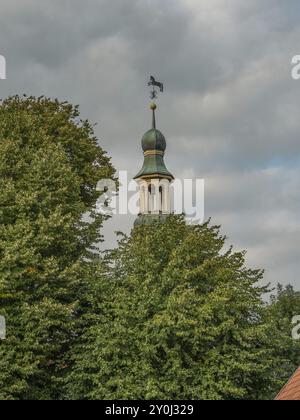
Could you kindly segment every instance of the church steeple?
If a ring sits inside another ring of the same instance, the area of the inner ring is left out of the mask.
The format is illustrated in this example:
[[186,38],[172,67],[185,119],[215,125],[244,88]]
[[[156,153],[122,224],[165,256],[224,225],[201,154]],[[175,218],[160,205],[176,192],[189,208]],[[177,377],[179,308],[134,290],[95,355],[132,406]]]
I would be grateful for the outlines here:
[[135,227],[142,224],[150,224],[156,221],[163,222],[171,212],[171,208],[170,185],[174,179],[173,175],[169,172],[165,164],[164,159],[166,148],[166,140],[164,136],[156,127],[156,113],[157,105],[153,102],[150,107],[152,111],[152,129],[146,132],[142,139],[142,147],[144,154],[144,163],[141,170],[134,179],[139,183],[140,189],[140,213],[135,223]]

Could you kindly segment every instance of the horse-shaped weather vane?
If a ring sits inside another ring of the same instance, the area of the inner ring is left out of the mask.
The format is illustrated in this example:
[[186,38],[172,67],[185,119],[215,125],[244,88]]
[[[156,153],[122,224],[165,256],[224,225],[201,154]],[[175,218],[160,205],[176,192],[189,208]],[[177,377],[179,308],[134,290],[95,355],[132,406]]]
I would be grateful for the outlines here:
[[152,89],[150,93],[150,97],[152,100],[157,99],[158,95],[156,88],[160,88],[159,89],[161,93],[164,92],[164,87],[163,83],[156,81],[156,79],[152,76],[150,76],[150,81],[148,82],[148,86],[151,87],[152,87]]

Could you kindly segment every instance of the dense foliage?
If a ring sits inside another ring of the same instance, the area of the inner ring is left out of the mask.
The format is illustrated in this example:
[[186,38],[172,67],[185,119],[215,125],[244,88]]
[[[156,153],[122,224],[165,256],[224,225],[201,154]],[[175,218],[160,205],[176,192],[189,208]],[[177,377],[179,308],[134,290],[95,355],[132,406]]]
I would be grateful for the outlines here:
[[[84,294],[84,278],[88,261],[93,257],[93,243],[99,239],[99,228],[104,220],[93,211],[99,194],[96,190],[96,184],[100,179],[114,176],[114,171],[107,156],[98,145],[90,122],[80,120],[78,108],[66,103],[61,103],[44,98],[11,97],[0,104],[0,314],[6,317],[8,338],[0,343],[0,399],[47,399],[59,397],[61,386],[59,381],[66,366],[64,357],[72,342],[74,333],[76,314],[80,312],[81,298]],[[81,217],[89,211],[89,224]]]
[[268,290],[260,285],[263,274],[261,270],[248,270],[244,264],[244,253],[236,253],[231,249],[224,253],[225,238],[220,236],[218,227],[207,224],[200,226],[188,226],[182,217],[171,217],[165,224],[141,227],[134,230],[129,238],[125,237],[120,241],[119,248],[107,257],[107,273],[99,272],[92,300],[95,319],[77,348],[76,364],[69,379],[69,398],[104,399],[265,399],[274,397],[291,370],[283,371],[282,362],[288,360],[281,346],[292,329],[288,324],[283,332],[276,328],[277,311],[273,306],[273,320],[269,316],[269,309],[263,299]]
[[294,290],[292,286],[283,287],[282,285],[278,285],[276,294],[271,296],[270,306],[268,306],[266,322],[273,323],[276,330],[280,338],[280,344],[276,350],[276,354],[282,360],[282,370],[281,374],[282,382],[286,382],[287,378],[289,378],[300,365],[300,340],[293,338],[292,331],[296,326],[297,332],[300,331],[299,322],[295,324],[292,323],[294,317],[300,317],[300,292]]
[[245,267],[245,254],[226,247],[226,238],[220,235],[220,228],[207,223],[201,226],[188,225],[182,217],[169,216],[167,223],[136,227],[129,237],[121,235],[118,248],[101,255],[95,244],[101,242],[101,228],[104,218],[95,212],[95,203],[99,196],[96,185],[102,178],[114,178],[114,170],[109,159],[99,146],[90,123],[80,119],[78,107],[45,98],[12,97],[0,103],[0,314],[7,318],[7,339],[0,342],[0,400],[91,399],[272,399],[300,362],[300,341],[291,339],[292,317],[300,314],[300,294],[289,287],[280,287],[269,303],[265,303],[269,289],[263,286],[263,272]]

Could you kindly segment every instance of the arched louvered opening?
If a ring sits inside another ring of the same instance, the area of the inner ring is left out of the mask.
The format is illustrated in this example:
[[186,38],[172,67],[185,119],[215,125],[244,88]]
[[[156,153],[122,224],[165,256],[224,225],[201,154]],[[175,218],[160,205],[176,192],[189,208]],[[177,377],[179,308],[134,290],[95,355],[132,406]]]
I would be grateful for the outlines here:
[[163,211],[164,195],[164,190],[163,186],[160,186],[159,189],[159,209],[157,209],[161,212]]
[[152,213],[156,212],[157,210],[157,206],[156,187],[154,184],[150,184],[148,188],[148,192],[149,200],[148,198],[149,208],[149,212]]

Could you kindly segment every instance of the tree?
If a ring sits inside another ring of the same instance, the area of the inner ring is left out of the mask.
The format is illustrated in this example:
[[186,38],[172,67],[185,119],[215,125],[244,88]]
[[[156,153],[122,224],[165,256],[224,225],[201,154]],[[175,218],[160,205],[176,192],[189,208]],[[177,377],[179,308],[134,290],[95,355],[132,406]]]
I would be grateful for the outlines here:
[[295,316],[300,316],[300,292],[294,290],[294,288],[290,285],[284,287],[278,284],[276,294],[271,296],[270,303],[268,308],[266,322],[273,323],[275,326],[276,330],[281,336],[280,344],[277,349],[277,355],[282,359],[282,384],[285,384],[299,366],[300,364],[300,340],[293,339],[292,332],[294,326],[292,322]]
[[[113,178],[114,170],[107,155],[99,146],[90,122],[81,120],[78,107],[47,98],[21,97],[15,96],[2,101],[0,105],[0,314],[6,317],[7,329],[7,339],[0,342],[0,399],[49,399],[61,397],[61,379],[68,365],[65,356],[76,334],[77,317],[83,309],[85,290],[85,274],[95,254],[95,243],[101,239],[99,230],[105,218],[95,213],[95,204],[100,194],[96,189],[97,182],[104,178]],[[88,221],[82,217],[88,213],[90,217]]]
[[267,309],[263,297],[269,288],[259,285],[263,276],[262,270],[250,270],[245,267],[244,253],[233,252],[232,248],[224,251],[225,237],[220,235],[218,226],[212,226],[208,223],[201,226],[187,225],[183,217],[171,216],[166,223],[135,228],[130,236],[121,238],[118,249],[109,254],[106,259],[106,274],[100,264],[91,300],[94,316],[93,323],[80,340],[74,355],[75,366],[68,380],[68,398],[105,399],[267,399],[281,386],[281,377],[277,375],[281,361],[274,350],[280,340],[274,325],[265,320]]

